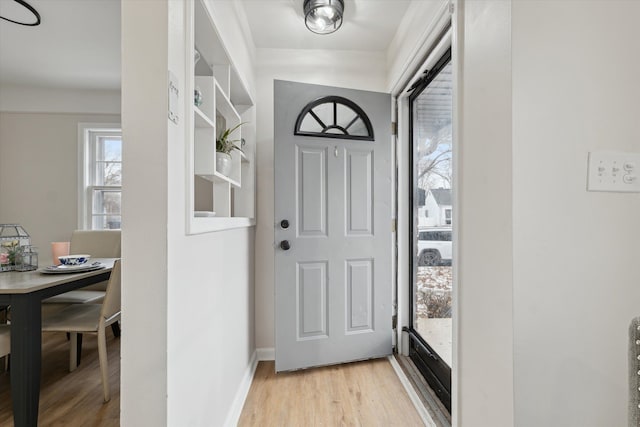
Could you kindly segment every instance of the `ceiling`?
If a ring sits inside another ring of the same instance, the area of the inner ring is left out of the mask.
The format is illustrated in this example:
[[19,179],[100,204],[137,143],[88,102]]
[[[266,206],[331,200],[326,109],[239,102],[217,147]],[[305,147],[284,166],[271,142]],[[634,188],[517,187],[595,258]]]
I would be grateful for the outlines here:
[[412,0],[345,0],[343,25],[337,32],[327,35],[315,35],[305,28],[303,10],[303,0],[241,0],[247,18],[256,48],[322,49],[330,49],[372,51],[386,51],[398,28]]
[[[120,86],[120,0],[27,0],[42,16],[42,24],[36,27],[21,26],[0,19],[0,84],[80,89],[117,90]],[[345,0],[344,24],[338,32],[328,35],[315,35],[305,28],[302,10],[303,0],[213,0],[218,1],[238,1],[238,11],[246,16],[251,35],[257,48],[330,49],[386,52],[412,0]],[[0,16],[30,19],[34,19],[12,0],[0,0]]]
[[[42,21],[39,26],[30,27],[14,24],[0,19],[0,84],[31,85],[45,87],[112,90],[120,88],[120,0],[26,0],[40,13]],[[11,0],[0,0],[0,16],[15,16],[23,11]],[[23,14],[28,19],[34,19]]]

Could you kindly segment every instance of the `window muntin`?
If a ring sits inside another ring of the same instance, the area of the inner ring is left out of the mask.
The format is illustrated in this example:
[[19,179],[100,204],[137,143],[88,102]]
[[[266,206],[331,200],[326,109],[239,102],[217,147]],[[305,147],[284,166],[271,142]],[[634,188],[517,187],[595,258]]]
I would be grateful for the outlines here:
[[374,137],[373,128],[367,115],[357,104],[345,98],[336,96],[329,96],[314,101],[305,106],[297,118],[294,134],[297,135],[373,141]]

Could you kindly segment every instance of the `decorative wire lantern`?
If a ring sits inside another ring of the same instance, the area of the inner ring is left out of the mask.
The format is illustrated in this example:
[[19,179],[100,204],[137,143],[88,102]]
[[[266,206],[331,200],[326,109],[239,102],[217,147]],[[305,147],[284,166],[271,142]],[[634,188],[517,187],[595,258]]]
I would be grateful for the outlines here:
[[[22,252],[24,247],[29,247],[35,251],[35,248],[31,248],[31,240],[29,235],[23,227],[17,224],[0,224],[0,272],[16,270],[16,265],[18,261],[21,261],[20,253]],[[37,253],[36,255],[36,264],[37,262]]]

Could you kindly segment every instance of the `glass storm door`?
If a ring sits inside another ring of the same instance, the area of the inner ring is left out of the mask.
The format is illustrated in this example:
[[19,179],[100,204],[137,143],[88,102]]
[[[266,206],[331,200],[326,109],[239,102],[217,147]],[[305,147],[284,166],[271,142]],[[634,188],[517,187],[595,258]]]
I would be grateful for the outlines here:
[[409,100],[410,112],[411,157],[410,162],[413,166],[410,181],[412,200],[410,239],[412,258],[411,271],[414,285],[410,287],[412,305],[410,335],[410,356],[427,381],[445,406],[450,412],[451,404],[452,323],[452,265],[453,261],[452,238],[452,219],[455,212],[452,194],[452,78],[451,51],[448,51],[414,88]]

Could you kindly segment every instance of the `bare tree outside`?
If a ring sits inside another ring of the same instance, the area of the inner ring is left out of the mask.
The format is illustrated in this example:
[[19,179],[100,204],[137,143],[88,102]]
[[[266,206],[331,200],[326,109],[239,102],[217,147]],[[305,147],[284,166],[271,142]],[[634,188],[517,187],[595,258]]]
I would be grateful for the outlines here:
[[417,230],[415,237],[415,258],[416,274],[414,288],[414,312],[413,327],[450,367],[452,358],[452,261],[452,219],[453,211],[451,190],[453,169],[452,146],[452,89],[451,68],[448,64],[412,101],[412,119],[415,171],[414,184],[419,194],[414,198]]
[[[120,228],[121,218],[121,196],[122,174],[122,141],[120,137],[115,138],[101,138],[96,151],[96,175],[97,185],[103,188],[95,190],[94,197],[94,225],[98,228]],[[113,189],[104,188],[105,187],[113,187]]]
[[434,188],[451,188],[452,176],[452,155],[451,146],[447,145],[429,155],[419,157],[418,164],[418,187],[427,191]]

